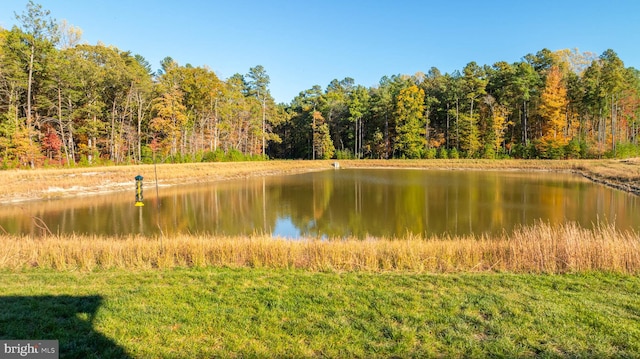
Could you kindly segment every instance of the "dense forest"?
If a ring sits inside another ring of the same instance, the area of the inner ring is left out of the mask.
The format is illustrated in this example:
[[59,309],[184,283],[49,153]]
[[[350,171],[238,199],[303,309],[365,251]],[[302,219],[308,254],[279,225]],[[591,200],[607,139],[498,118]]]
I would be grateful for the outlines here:
[[638,141],[640,110],[640,71],[626,67],[613,49],[599,55],[571,50],[552,51],[545,49],[526,55],[519,62],[482,65],[470,61],[462,70],[444,74],[433,67],[423,74],[383,76],[378,85],[370,88],[355,84],[352,78],[331,81],[324,90],[319,85],[303,91],[288,104],[276,104],[269,90],[270,79],[265,68],[260,65],[222,80],[210,68],[179,64],[168,56],[155,73],[144,57],[110,46],[81,44],[81,30],[65,22],[58,23],[39,5],[29,1],[23,14],[15,14],[19,26],[0,30],[0,168],[68,165],[240,160],[275,158],[312,159],[349,158],[588,158],[640,156]]

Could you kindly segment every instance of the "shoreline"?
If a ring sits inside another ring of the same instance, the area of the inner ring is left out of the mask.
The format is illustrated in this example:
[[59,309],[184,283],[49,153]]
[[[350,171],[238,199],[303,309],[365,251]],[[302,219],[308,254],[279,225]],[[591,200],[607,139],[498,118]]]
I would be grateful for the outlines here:
[[[438,273],[464,272],[557,273],[584,273],[596,271],[637,274],[640,270],[640,254],[637,247],[637,233],[633,230],[617,230],[615,226],[604,223],[591,228],[583,228],[574,223],[567,223],[557,226],[542,222],[497,235],[431,236],[402,237],[402,242],[397,238],[369,237],[364,241],[358,238],[340,238],[336,241],[310,238],[304,241],[291,241],[262,234],[231,236],[192,233],[172,235],[170,241],[163,240],[164,234],[147,238],[136,235],[115,236],[71,235],[54,234],[43,226],[43,237],[0,235],[3,251],[12,254],[0,259],[0,270],[28,270],[33,268],[88,271],[126,268],[131,270],[206,267],[247,267],[284,268],[313,271],[333,270],[342,271],[399,272],[408,271]],[[409,168],[421,170],[526,171],[599,174],[598,179],[619,178],[638,183],[635,173],[638,169],[636,162],[605,161],[591,162],[524,162],[466,161],[340,161],[340,168]],[[158,169],[158,177],[164,186],[211,181],[238,181],[257,176],[299,173],[332,169],[333,161],[317,162],[281,162],[218,164],[169,165]],[[13,172],[22,176],[22,188],[45,190],[57,178],[65,178],[67,183],[55,185],[67,189],[67,197],[86,195],[73,192],[88,187],[87,177],[95,182],[95,177],[103,181],[93,184],[95,191],[110,192],[99,183],[130,183],[126,190],[136,188],[132,174],[142,171],[149,185],[153,184],[152,166],[133,166],[85,170]],[[13,183],[7,180],[0,184],[0,191],[5,191]],[[70,201],[55,204],[70,206]],[[85,197],[90,201],[96,201],[97,197]]]
[[146,165],[24,170],[11,170],[2,172],[4,179],[0,184],[0,205],[10,205],[28,202],[100,195],[132,190],[135,186],[134,176],[143,173],[145,186],[156,186],[155,173],[157,169],[159,187],[232,180],[264,176],[296,174],[314,171],[335,169],[334,163],[338,163],[340,169],[361,168],[403,168],[449,170],[542,171],[574,173],[595,183],[636,195],[640,195],[640,158],[621,160],[560,160],[556,161],[540,160],[318,160],[314,161],[302,160],[288,161],[280,160],[257,162],[230,162],[174,164]]

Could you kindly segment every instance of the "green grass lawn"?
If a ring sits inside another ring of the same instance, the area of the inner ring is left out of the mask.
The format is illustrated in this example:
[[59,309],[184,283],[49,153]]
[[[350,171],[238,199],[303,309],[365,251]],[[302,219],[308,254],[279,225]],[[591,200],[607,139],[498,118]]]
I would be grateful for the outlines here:
[[471,274],[343,273],[288,270],[207,268],[139,271],[58,272],[47,270],[0,273],[0,339],[59,339],[61,358],[112,357],[150,358],[275,357],[389,358],[401,357],[640,357],[640,277],[606,274],[538,275],[514,274]]

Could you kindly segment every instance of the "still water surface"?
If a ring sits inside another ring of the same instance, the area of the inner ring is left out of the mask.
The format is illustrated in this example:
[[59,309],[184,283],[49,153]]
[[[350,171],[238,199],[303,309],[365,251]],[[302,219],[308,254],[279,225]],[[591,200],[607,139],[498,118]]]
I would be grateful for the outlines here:
[[263,233],[294,238],[302,236],[327,237],[403,236],[409,233],[426,235],[446,233],[456,235],[475,233],[497,233],[540,220],[554,224],[570,221],[589,227],[599,221],[614,222],[619,229],[640,229],[640,197],[595,184],[574,175],[543,172],[448,171],[399,169],[341,169],[295,175],[267,177],[196,185],[160,188],[158,198],[150,182],[145,183],[145,207],[134,207],[135,187],[128,193],[0,206],[0,229],[8,232],[39,235],[45,231],[43,222],[52,233],[75,233],[109,235],[144,234],[206,233],[230,235]]

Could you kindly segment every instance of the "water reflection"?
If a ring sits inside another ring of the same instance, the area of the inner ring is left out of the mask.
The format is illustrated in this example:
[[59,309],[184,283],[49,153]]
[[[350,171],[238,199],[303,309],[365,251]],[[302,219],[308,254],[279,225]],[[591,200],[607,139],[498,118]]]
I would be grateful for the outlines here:
[[13,233],[43,234],[46,230],[55,233],[81,233],[114,235],[143,234],[210,233],[228,235],[263,233],[294,238],[304,235],[318,237],[371,236],[403,236],[408,233],[419,234],[442,234],[497,233],[539,220],[555,223],[574,221],[588,227],[599,220],[608,220],[623,229],[638,229],[639,197],[594,184],[573,175],[538,172],[434,171],[401,169],[387,170],[380,169],[360,170],[343,169],[289,176],[279,176],[213,183],[203,185],[160,188],[160,199],[147,187],[144,207],[134,207],[134,186],[130,193],[61,200],[0,207],[0,224],[5,231]]

